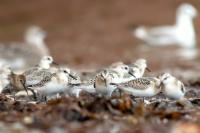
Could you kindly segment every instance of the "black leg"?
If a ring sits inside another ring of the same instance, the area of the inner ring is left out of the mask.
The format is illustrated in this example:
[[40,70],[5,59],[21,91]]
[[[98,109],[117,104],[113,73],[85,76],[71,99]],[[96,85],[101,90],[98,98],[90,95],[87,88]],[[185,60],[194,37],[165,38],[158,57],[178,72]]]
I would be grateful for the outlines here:
[[29,96],[27,87],[24,85],[26,84],[21,81],[21,83],[23,86],[23,87],[27,94],[27,96]]
[[37,102],[37,95],[34,91],[33,89],[29,88],[27,89],[30,90],[32,93],[35,101],[36,100]]
[[14,101],[16,101],[16,97],[14,92]]
[[47,96],[43,97],[45,98],[45,102],[47,103]]

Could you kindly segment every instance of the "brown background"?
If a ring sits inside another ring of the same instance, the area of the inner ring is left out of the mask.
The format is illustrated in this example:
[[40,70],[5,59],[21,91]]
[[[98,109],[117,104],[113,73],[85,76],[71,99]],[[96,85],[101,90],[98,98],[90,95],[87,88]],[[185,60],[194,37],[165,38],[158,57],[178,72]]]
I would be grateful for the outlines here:
[[[141,24],[151,26],[163,24],[173,24],[175,19],[175,12],[178,5],[185,1],[179,0],[0,0],[0,42],[23,41],[23,33],[28,26],[33,25],[38,25],[48,32],[48,36],[46,42],[50,50],[53,57],[60,63],[67,63],[73,66],[79,66],[90,67],[108,65],[114,61],[123,60],[121,61],[129,62],[139,57],[145,57],[149,59],[152,59],[150,63],[155,66],[161,66],[157,60],[162,60],[160,53],[157,55],[153,55],[158,51],[158,49],[147,52],[141,52],[138,47],[141,42],[132,36],[130,31],[134,27]],[[195,20],[195,25],[197,33],[198,43],[200,40],[200,17],[198,16]],[[200,0],[187,0],[192,4],[200,11]]]

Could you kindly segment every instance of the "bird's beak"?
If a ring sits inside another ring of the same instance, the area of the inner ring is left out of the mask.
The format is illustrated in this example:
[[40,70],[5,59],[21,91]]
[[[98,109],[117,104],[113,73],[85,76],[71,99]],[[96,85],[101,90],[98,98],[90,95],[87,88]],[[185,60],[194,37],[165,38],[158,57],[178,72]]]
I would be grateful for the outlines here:
[[110,85],[118,85],[115,83],[110,83]]
[[70,77],[76,80],[78,79],[74,76],[70,74],[69,75]]
[[151,71],[147,66],[146,69],[148,72],[152,72]]
[[134,74],[133,73],[132,69],[130,69],[128,73],[129,74],[134,77],[136,78]]
[[52,64],[57,65],[58,67],[59,64],[53,61]]

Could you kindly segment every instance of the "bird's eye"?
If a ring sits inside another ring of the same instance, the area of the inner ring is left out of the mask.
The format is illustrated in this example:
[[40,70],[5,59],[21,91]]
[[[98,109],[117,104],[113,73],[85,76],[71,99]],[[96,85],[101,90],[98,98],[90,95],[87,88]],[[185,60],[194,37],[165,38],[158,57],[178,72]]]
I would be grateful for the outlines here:
[[64,73],[67,73],[66,69],[65,71],[64,69]]
[[167,80],[169,78],[167,77],[166,77],[162,80]]
[[125,70],[128,70],[128,67],[125,67]]

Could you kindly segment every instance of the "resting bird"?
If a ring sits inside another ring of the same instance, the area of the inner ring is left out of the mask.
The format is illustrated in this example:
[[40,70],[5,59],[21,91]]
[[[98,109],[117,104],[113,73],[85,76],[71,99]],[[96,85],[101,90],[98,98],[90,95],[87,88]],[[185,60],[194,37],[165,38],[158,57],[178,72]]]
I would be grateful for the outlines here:
[[182,3],[178,8],[176,12],[176,21],[174,25],[164,26],[149,28],[147,28],[143,26],[138,27],[133,33],[136,37],[144,41],[148,44],[156,46],[165,46],[169,45],[176,44],[183,48],[190,49],[191,49],[195,48],[196,42],[196,37],[193,23],[193,19],[197,16],[197,11],[192,5],[187,3]]

